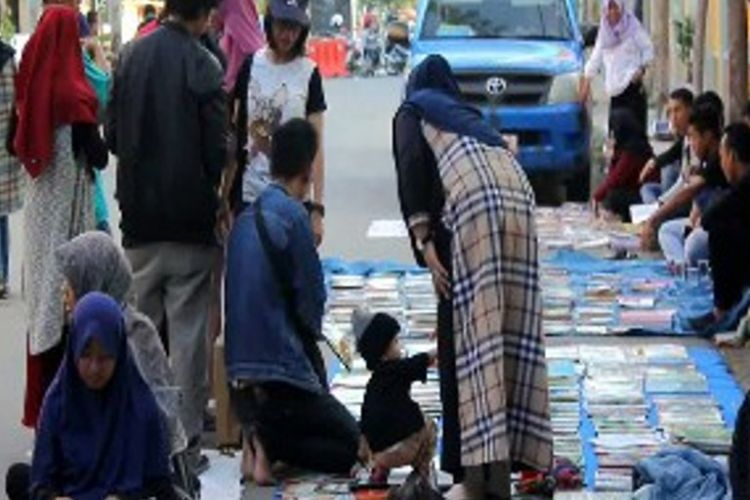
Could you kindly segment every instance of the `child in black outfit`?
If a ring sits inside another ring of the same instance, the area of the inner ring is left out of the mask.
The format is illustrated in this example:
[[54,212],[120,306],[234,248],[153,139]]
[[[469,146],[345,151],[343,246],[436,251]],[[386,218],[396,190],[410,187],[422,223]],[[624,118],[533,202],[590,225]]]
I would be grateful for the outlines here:
[[400,342],[397,337],[400,330],[400,324],[389,315],[381,313],[373,314],[363,310],[356,310],[352,318],[353,328],[357,341],[357,349],[364,359],[372,375],[367,387],[363,405],[360,426],[373,454],[373,480],[385,482],[390,469],[410,465],[424,478],[429,480],[431,465],[436,443],[436,430],[434,422],[424,416],[418,404],[411,398],[410,391],[413,382],[418,381],[426,382],[428,368],[436,363],[436,353],[425,353],[402,359]]

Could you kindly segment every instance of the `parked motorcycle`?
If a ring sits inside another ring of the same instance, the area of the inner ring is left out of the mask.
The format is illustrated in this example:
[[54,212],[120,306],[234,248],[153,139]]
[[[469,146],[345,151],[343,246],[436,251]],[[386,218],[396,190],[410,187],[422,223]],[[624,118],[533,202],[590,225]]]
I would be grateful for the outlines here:
[[392,21],[387,28],[385,55],[384,59],[386,74],[393,76],[401,74],[405,69],[410,56],[410,45],[408,24],[397,21]]

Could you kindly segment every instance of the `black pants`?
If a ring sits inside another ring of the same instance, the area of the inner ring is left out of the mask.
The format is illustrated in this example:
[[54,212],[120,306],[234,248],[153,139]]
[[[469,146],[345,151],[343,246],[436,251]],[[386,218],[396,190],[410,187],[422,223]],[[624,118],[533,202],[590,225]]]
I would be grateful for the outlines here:
[[631,83],[622,94],[611,98],[610,107],[610,124],[613,111],[617,109],[627,109],[631,111],[642,128],[645,133],[647,130],[647,120],[648,104],[645,89],[642,83]]
[[458,388],[456,370],[456,357],[453,327],[453,313],[451,300],[441,299],[438,306],[438,341],[440,390],[443,412],[442,419],[443,434],[441,452],[441,469],[453,475],[455,483],[462,482],[464,471],[461,464],[461,431],[458,408]]
[[348,474],[357,461],[360,433],[357,423],[345,407],[329,393],[314,394],[282,383],[265,383],[240,389],[230,388],[230,395],[233,407],[242,425],[246,436],[255,435],[263,446],[270,461],[283,463],[290,466],[323,473]]
[[619,189],[613,189],[604,200],[602,205],[605,209],[619,216],[622,222],[631,223],[630,206],[632,205],[641,203],[641,196],[637,190]]

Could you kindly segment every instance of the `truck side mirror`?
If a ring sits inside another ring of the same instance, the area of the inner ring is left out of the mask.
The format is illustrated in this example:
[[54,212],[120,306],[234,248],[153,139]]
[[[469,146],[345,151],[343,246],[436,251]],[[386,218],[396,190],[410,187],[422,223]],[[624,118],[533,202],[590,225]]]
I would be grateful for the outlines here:
[[598,34],[599,27],[598,24],[586,23],[582,24],[580,29],[582,34],[584,46],[586,48],[590,48],[595,45]]

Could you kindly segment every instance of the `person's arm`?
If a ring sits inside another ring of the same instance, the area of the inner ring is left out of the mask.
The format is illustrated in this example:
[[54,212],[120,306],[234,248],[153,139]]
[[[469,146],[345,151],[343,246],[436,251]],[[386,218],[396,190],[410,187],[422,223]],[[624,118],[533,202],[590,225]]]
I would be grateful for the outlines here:
[[291,226],[286,251],[289,256],[291,279],[295,302],[294,306],[300,319],[309,330],[319,335],[321,331],[326,299],[326,293],[322,268],[315,244],[310,219],[305,215],[301,214],[295,217]]
[[645,70],[651,63],[654,59],[655,55],[654,45],[648,33],[645,29],[639,29],[635,36],[635,42],[640,54],[640,66]]
[[398,361],[396,367],[400,375],[406,380],[411,382],[420,381],[424,383],[426,382],[428,369],[431,363],[430,355],[427,353],[422,353]]
[[247,95],[253,58],[249,56],[243,63],[237,74],[236,82],[229,100],[229,120],[234,133],[234,150],[228,154],[234,154],[234,161],[230,162],[223,175],[221,191],[221,198],[224,205],[229,207],[232,191],[237,180],[237,173],[244,167],[248,132],[247,127]]
[[413,232],[416,228],[424,236],[425,231],[429,229],[430,217],[430,198],[432,190],[431,179],[429,173],[430,164],[422,147],[423,140],[420,119],[414,112],[408,109],[401,109],[394,120],[393,142],[394,141],[393,151],[397,175],[399,199],[403,217],[407,225]]
[[[61,464],[61,459],[59,451],[58,432],[59,415],[58,398],[61,397],[58,392],[57,397],[46,397],[43,404],[35,440],[32,458],[30,484],[30,498],[37,500],[57,498],[59,494],[59,487],[58,480]],[[52,393],[54,385],[48,393]]]
[[683,140],[678,140],[673,143],[668,150],[657,156],[654,160],[656,168],[661,169],[665,167],[681,161],[683,150]]
[[[716,311],[721,312],[729,311],[741,299],[744,285],[743,281],[745,273],[741,271],[740,266],[747,265],[747,244],[739,244],[737,240],[747,228],[743,227],[730,217],[712,224],[709,233],[709,259],[711,272],[714,284],[714,306]],[[748,238],[741,238],[744,242]]]
[[146,475],[143,480],[143,495],[138,497],[154,498],[158,500],[179,500],[174,488],[170,476],[170,444],[168,426],[161,412],[156,407],[148,423],[150,449],[144,458],[145,462],[144,470]]
[[313,172],[312,201],[320,205],[324,204],[325,173],[324,136],[324,122],[323,115],[327,109],[327,105],[323,88],[321,75],[316,67],[312,72],[308,87],[308,99],[306,105],[306,116],[315,129],[319,140],[318,151],[313,164]]
[[579,93],[580,101],[583,103],[587,102],[590,96],[591,88],[591,80],[602,71],[603,63],[603,51],[600,40],[598,37],[590,57],[585,66],[583,75],[582,75],[579,87]]
[[106,107],[105,136],[106,143],[109,150],[113,155],[118,155],[117,140],[117,113],[119,86],[119,82],[121,78],[121,70],[125,58],[123,53],[113,75],[109,98],[109,101]]
[[227,132],[226,99],[225,94],[221,89],[217,89],[200,104],[201,147],[203,164],[208,178],[214,187],[218,187],[221,182],[222,173],[226,164],[228,149]]
[[652,216],[649,222],[654,226],[658,226],[672,216],[682,207],[693,200],[705,185],[705,179],[701,176],[697,175],[693,175],[688,180],[685,186],[677,193],[660,207]]

